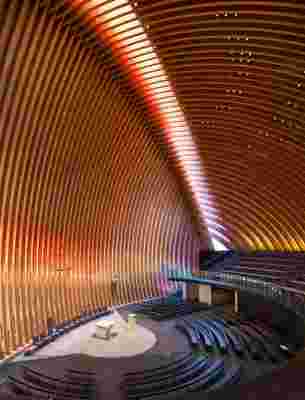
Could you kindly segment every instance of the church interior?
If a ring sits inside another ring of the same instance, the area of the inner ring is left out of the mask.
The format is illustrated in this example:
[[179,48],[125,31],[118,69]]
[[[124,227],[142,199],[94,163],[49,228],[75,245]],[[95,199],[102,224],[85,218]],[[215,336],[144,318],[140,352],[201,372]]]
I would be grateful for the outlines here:
[[115,400],[219,400],[231,395],[237,400],[273,396],[277,399],[304,400],[305,392],[305,160],[305,1],[299,0],[0,0],[0,400],[101,400],[111,396]]

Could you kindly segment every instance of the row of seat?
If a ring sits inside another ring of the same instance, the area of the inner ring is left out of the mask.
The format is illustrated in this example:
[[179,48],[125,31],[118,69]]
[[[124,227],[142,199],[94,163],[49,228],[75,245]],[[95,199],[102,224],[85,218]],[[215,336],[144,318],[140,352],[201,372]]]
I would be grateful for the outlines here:
[[280,345],[280,339],[267,329],[256,322],[232,320],[228,320],[219,317],[208,318],[189,319],[182,319],[176,323],[177,328],[187,336],[191,347],[198,349],[204,348],[205,350],[210,351],[217,349],[222,353],[226,353],[230,350],[240,356],[247,353],[255,359],[265,359],[274,362],[282,362],[284,359]]
[[68,332],[92,320],[111,314],[113,310],[107,309],[109,308],[103,306],[96,309],[96,310],[88,312],[83,312],[78,316],[70,320],[67,320],[63,322],[51,329],[49,331],[48,335],[41,335],[33,337],[33,342],[32,346],[27,349],[24,354],[26,356],[30,356],[38,350],[45,346],[54,341],[59,337]]
[[135,312],[140,313],[146,315],[155,320],[159,321],[172,318],[177,318],[177,317],[189,314],[207,309],[207,305],[196,303],[186,302],[180,299],[176,299],[175,303],[171,298],[166,298],[164,299],[160,299],[136,305],[133,309]]
[[[218,310],[217,313],[225,316],[225,323],[229,326],[231,330],[238,330],[239,334],[250,337],[251,343],[256,345],[261,348],[270,360],[276,362],[280,362],[290,356],[289,348],[283,349],[281,336],[271,328],[265,325],[262,321],[256,320],[250,320],[245,316],[239,315],[235,313],[231,313],[225,312]],[[220,318],[221,321],[224,321],[224,319]]]
[[38,370],[25,366],[22,367],[23,374],[17,374],[17,376],[7,376],[6,393],[9,398],[18,400],[27,399],[33,399],[80,400],[86,400],[95,399],[96,395],[96,374],[92,372],[77,370],[67,370],[67,378],[57,378],[53,376],[50,376]]
[[166,400],[177,399],[190,392],[206,389],[213,390],[224,384],[235,383],[240,379],[240,367],[236,364],[226,370],[222,359],[214,359],[207,357],[194,357],[191,352],[175,359],[166,365],[165,365],[148,370],[125,373],[122,385],[128,399],[132,400],[141,399],[149,400],[162,399]]

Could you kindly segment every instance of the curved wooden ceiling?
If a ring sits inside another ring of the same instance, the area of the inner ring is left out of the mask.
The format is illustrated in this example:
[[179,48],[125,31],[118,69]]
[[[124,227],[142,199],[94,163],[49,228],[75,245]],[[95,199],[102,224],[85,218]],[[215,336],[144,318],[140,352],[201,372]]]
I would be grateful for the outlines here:
[[304,172],[305,168],[304,143],[305,125],[304,116],[305,98],[305,6],[303,1],[253,1],[149,0],[130,1],[126,0],[67,0],[56,3],[56,10],[72,28],[81,25],[80,34],[85,43],[97,48],[102,60],[112,66],[116,79],[128,87],[129,93],[138,96],[150,111],[150,118],[154,123],[156,134],[160,136],[170,155],[198,214],[205,221],[211,235],[228,246],[249,249],[305,250]]

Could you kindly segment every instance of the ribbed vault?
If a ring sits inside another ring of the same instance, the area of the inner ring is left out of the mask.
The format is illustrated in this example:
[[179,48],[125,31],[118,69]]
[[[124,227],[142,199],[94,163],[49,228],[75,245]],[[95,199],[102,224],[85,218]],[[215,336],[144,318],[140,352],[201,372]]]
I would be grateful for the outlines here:
[[[195,182],[191,187],[183,186],[190,191],[198,214],[202,210],[211,235],[228,246],[247,249],[305,250],[304,170],[305,166],[304,140],[305,126],[304,118],[305,62],[305,9],[303,1],[225,1],[213,2],[197,0],[150,0],[128,1],[71,0],[63,3],[72,7],[76,16],[95,32],[94,40],[103,40],[112,50],[112,67],[121,83],[128,81],[132,88],[142,95],[156,120],[162,125],[167,109],[172,108],[174,96],[190,129],[194,147],[189,150],[184,141],[184,156],[180,157],[174,144],[179,141],[172,132],[164,132],[166,144],[180,177],[188,170],[188,178]],[[163,108],[156,111],[149,89],[151,83],[158,88]],[[172,129],[181,123],[180,114],[172,112]],[[164,84],[164,72],[171,86]],[[138,72],[140,58],[142,71]],[[94,39],[89,33],[88,40]],[[76,22],[71,17],[69,23]]]
[[[114,77],[109,65],[100,63],[95,48],[87,48],[79,37],[62,20],[35,1],[27,0],[1,1],[0,45],[0,78],[1,82],[0,111],[0,359],[28,341],[35,335],[46,333],[47,319],[51,318],[57,323],[74,317],[97,306],[131,302],[141,298],[166,294],[169,288],[165,265],[184,270],[197,268],[199,248],[207,246],[198,236],[193,224],[190,212],[163,150],[156,141],[137,98],[130,96]],[[111,282],[115,273],[119,278],[117,294],[111,290]]]

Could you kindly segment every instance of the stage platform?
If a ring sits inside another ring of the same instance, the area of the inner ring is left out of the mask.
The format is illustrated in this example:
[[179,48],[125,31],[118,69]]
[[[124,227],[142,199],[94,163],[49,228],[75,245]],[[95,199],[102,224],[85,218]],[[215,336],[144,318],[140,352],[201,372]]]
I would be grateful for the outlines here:
[[[36,352],[34,356],[23,358],[26,360],[62,356],[74,354],[86,354],[90,356],[115,358],[118,357],[129,357],[141,354],[151,349],[156,344],[157,340],[156,335],[150,330],[138,324],[136,324],[133,330],[128,330],[128,326],[126,322],[116,310],[112,314],[90,322],[66,334],[44,348]],[[96,327],[96,323],[100,321],[108,321],[114,321],[114,326],[111,332],[111,338],[107,340],[95,337]],[[15,361],[21,361],[20,356]]]

